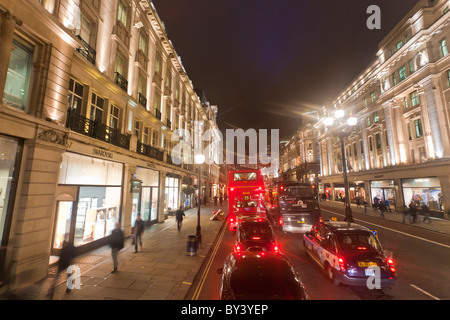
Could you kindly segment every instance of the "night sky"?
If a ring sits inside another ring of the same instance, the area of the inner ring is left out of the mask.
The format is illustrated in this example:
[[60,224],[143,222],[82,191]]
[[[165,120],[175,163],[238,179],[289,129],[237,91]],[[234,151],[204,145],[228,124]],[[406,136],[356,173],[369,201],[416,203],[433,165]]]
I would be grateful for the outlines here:
[[[165,24],[167,33],[183,63],[190,78],[196,88],[204,90],[210,103],[219,107],[218,123],[222,131],[233,126],[245,129],[251,128],[280,129],[281,138],[290,137],[301,124],[303,113],[330,102],[353,81],[356,76],[375,59],[379,43],[412,8],[417,0],[321,0],[152,0],[161,19]],[[370,15],[366,13],[367,7],[375,4],[381,8],[381,30],[369,30],[365,25]]]

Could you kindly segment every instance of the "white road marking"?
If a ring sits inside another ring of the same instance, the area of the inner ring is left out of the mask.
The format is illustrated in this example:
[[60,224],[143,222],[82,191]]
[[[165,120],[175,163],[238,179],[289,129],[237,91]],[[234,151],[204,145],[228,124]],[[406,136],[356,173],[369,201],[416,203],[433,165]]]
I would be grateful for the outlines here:
[[422,289],[412,284],[409,285],[411,286],[417,290],[427,295],[435,300],[440,300],[440,299],[436,297]]

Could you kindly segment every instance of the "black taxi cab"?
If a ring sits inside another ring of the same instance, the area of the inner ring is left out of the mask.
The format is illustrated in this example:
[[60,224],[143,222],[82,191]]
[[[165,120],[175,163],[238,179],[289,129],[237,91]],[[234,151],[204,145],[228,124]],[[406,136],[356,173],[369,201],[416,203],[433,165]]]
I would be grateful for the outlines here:
[[393,259],[387,256],[377,238],[371,230],[363,226],[354,223],[333,221],[323,221],[314,224],[310,231],[303,235],[303,242],[306,253],[320,266],[324,269],[326,274],[335,285],[344,284],[358,286],[368,286],[368,281],[376,280],[375,284],[380,288],[387,287],[393,287],[397,279],[397,272]]

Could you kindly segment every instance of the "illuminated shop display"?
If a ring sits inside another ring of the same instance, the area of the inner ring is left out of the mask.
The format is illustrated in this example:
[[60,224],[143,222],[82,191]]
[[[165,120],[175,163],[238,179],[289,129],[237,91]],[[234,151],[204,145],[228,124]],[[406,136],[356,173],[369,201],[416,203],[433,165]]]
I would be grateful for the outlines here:
[[72,201],[59,201],[57,208],[53,246],[54,250],[60,248],[65,237],[69,241],[73,241],[75,246],[80,246],[103,238],[111,234],[116,222],[120,221],[120,209],[121,205],[123,164],[66,152],[63,156],[63,160],[60,166],[59,184],[69,186],[77,189],[77,198]]

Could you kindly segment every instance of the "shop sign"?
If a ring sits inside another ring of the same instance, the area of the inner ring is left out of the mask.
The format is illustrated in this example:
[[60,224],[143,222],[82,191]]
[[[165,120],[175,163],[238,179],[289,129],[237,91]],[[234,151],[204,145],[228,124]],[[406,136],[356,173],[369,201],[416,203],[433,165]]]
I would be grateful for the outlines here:
[[141,191],[142,185],[142,181],[138,180],[131,180],[131,184],[130,193],[140,193]]
[[114,153],[103,150],[95,148],[92,149],[92,154],[98,156],[105,158],[113,159],[113,154]]

